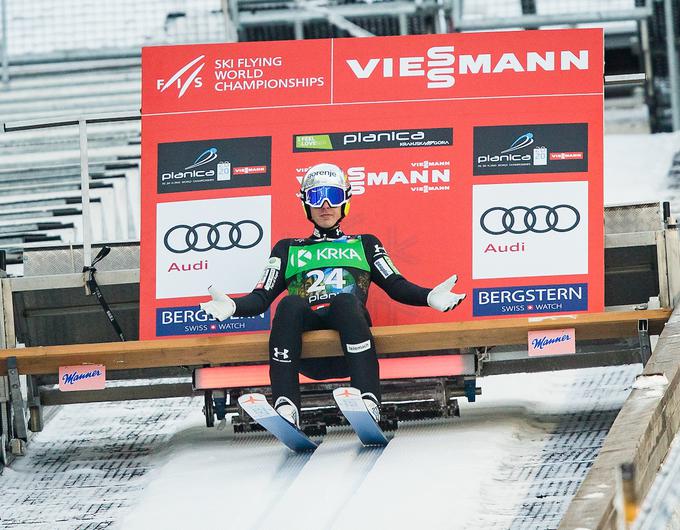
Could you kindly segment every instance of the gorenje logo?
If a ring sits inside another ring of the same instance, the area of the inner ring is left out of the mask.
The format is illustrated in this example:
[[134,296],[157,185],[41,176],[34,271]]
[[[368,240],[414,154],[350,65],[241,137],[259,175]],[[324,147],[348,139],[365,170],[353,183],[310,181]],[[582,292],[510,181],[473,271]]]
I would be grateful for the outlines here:
[[162,143],[158,145],[158,172],[157,189],[159,193],[270,185],[271,151],[271,137],[252,137],[183,142]]
[[[200,88],[202,85],[202,78],[198,75],[204,67],[206,63],[197,64],[204,59],[206,55],[201,55],[182,67],[170,77],[167,81],[162,79],[157,79],[157,88],[161,93],[166,91],[170,87],[175,86],[178,90],[178,98],[181,98],[190,87]],[[185,79],[184,74],[189,72]]]
[[473,316],[489,316],[513,314],[544,313],[583,311],[588,310],[588,285],[584,283],[574,284],[546,285],[473,289]]
[[587,124],[583,123],[574,124],[552,124],[474,127],[474,148],[473,175],[486,175],[569,172],[584,172],[588,170],[587,157],[588,133]]
[[575,52],[568,50],[537,52],[531,50],[520,56],[511,52],[503,53],[499,56],[488,54],[473,55],[467,54],[454,55],[454,46],[435,46],[427,49],[424,56],[390,57],[375,57],[362,61],[347,58],[346,63],[357,79],[368,79],[374,77],[392,78],[407,77],[426,77],[428,89],[449,88],[455,84],[454,72],[460,75],[495,74],[504,72],[567,71],[572,69],[589,70],[589,57],[588,50],[579,50]]
[[294,136],[293,152],[304,152],[373,149],[423,147],[451,146],[453,142],[453,128],[430,128],[428,129],[386,130],[372,131],[359,131],[298,135]]

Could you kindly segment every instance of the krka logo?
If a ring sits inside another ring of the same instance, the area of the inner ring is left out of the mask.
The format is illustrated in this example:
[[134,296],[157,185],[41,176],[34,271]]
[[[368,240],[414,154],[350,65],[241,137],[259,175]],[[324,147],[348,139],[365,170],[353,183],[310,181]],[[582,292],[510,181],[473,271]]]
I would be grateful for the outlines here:
[[312,258],[312,254],[309,250],[305,249],[299,249],[297,252],[297,266],[300,267],[307,265]]
[[327,267],[351,267],[366,270],[370,270],[361,241],[357,239],[348,241],[336,242],[329,242],[301,247],[290,246],[288,257],[288,263],[286,267],[285,277],[288,278],[301,271]]
[[312,250],[313,252],[305,248],[298,249],[295,255],[294,266],[299,267],[303,267],[313,262],[320,264],[327,262],[340,260],[347,261],[361,260],[361,256],[354,248],[320,247]]

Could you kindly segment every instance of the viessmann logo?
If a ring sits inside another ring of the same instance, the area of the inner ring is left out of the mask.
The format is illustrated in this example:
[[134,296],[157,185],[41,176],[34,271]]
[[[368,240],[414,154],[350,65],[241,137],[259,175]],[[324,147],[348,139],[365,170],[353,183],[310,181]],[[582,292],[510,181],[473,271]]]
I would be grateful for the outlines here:
[[[359,195],[366,192],[367,187],[405,185],[410,187],[410,191],[425,193],[439,191],[446,191],[450,190],[451,168],[451,162],[447,160],[424,160],[424,161],[411,162],[409,169],[387,170],[364,166],[354,166],[347,168],[346,173],[354,195]],[[298,174],[297,179],[301,184],[305,172],[310,168],[302,167],[297,169]]]
[[202,62],[206,55],[200,55],[188,63],[183,66],[167,79],[157,79],[156,84],[157,90],[162,93],[174,86],[178,90],[177,97],[181,98],[190,87],[199,88],[203,85],[202,77],[198,75],[205,66],[205,62]]
[[589,70],[589,50],[554,50],[541,52],[529,51],[520,55],[510,52],[495,55],[489,54],[455,54],[455,46],[430,46],[422,56],[415,55],[404,57],[374,57],[361,60],[353,58],[346,59],[346,64],[357,79],[424,77],[428,89],[449,88],[455,85],[455,74],[459,75],[496,74],[510,71],[518,72]]

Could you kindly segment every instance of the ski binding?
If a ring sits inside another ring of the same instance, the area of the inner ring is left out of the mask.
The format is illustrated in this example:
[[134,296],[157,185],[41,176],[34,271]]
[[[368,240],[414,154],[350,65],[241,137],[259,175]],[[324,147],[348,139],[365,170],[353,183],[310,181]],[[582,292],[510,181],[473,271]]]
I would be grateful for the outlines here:
[[238,402],[248,415],[260,425],[272,434],[290,449],[296,452],[311,451],[315,450],[318,446],[298,428],[279,415],[273,407],[268,402],[263,394],[255,393],[241,395],[238,399]]

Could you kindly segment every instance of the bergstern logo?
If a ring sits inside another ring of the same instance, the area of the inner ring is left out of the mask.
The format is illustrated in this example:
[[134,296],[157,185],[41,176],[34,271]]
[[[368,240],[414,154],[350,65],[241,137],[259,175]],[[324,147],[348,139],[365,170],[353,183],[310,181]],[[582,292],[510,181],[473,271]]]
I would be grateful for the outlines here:
[[[169,87],[174,86],[179,90],[177,98],[181,98],[190,87],[200,88],[203,84],[202,79],[198,75],[205,66],[205,62],[201,62],[205,57],[205,55],[201,55],[182,67],[166,81],[163,79],[157,79],[157,88],[161,93],[166,91]],[[184,74],[192,70],[185,79]],[[194,65],[195,69],[191,70]]]
[[580,70],[589,70],[589,50],[579,50],[575,53],[569,50],[537,52],[529,51],[520,56],[512,52],[503,53],[499,57],[488,54],[472,55],[468,54],[454,55],[455,46],[435,46],[427,49],[425,56],[391,57],[373,57],[362,63],[356,59],[347,59],[346,63],[358,79],[368,79],[374,76],[386,78],[405,77],[427,77],[427,88],[451,88],[455,83],[456,67],[458,75],[475,74],[488,74],[503,73],[508,71],[521,72],[552,71],[567,71],[573,68]]

